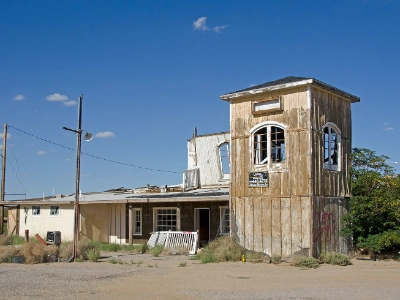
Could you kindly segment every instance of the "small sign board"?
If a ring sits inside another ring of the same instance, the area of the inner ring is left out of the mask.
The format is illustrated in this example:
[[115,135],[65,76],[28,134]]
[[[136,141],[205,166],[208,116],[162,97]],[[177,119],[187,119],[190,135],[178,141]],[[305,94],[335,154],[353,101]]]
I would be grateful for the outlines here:
[[249,187],[269,187],[269,177],[268,172],[250,172],[249,175]]

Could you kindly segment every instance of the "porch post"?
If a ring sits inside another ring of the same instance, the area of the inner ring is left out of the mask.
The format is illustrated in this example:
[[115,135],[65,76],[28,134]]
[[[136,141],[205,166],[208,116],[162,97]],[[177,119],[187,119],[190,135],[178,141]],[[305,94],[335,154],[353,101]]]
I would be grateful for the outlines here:
[[129,205],[129,245],[132,245],[133,243],[133,214],[132,205]]

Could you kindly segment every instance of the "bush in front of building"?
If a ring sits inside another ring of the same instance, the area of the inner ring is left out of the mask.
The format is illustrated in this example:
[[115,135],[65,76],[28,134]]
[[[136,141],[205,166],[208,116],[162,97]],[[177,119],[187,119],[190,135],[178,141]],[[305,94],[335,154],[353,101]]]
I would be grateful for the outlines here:
[[232,237],[227,236],[223,236],[211,242],[203,249],[202,249],[198,256],[202,263],[222,262],[231,261],[240,261],[242,256],[244,253],[244,248],[237,243]]
[[335,265],[344,266],[350,265],[352,264],[349,257],[346,255],[341,253],[335,252],[330,252],[322,254],[319,258],[319,261],[323,263]]

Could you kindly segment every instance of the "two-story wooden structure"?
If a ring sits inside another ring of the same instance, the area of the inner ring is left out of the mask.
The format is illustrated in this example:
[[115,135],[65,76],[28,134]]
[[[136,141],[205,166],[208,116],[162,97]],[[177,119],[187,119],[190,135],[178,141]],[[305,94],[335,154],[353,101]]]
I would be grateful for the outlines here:
[[231,144],[231,185],[230,194],[231,232],[245,248],[285,257],[301,250],[309,249],[312,256],[318,256],[324,252],[332,251],[347,252],[347,241],[339,235],[342,216],[348,211],[350,192],[350,160],[352,135],[351,120],[351,103],[360,102],[360,98],[312,78],[292,77],[285,78],[222,95],[221,99],[230,102],[231,117],[230,122]]

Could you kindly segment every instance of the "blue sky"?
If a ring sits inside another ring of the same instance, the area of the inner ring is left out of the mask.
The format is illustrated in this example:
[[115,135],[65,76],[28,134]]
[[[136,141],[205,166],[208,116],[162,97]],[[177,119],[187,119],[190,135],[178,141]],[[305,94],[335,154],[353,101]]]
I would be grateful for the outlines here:
[[[229,131],[229,104],[218,99],[222,94],[288,76],[313,77],[360,97],[362,102],[353,105],[353,147],[365,147],[389,156],[393,162],[400,161],[399,119],[400,69],[400,0],[291,1],[0,1],[0,124],[8,123],[6,193],[26,193],[28,198],[61,193],[73,193],[75,188],[75,152],[56,145],[63,145],[75,150],[77,137],[61,127],[77,128],[77,99],[83,94],[83,128],[96,136],[91,142],[83,142],[82,152],[131,165],[122,165],[83,155],[81,165],[81,188],[82,192],[97,191],[120,187],[137,187],[147,185],[179,184],[187,164],[186,142],[191,136],[196,125],[199,134]],[[159,172],[142,168],[176,172]],[[23,198],[6,195],[6,199]],[[32,135],[52,142],[35,139]]]

